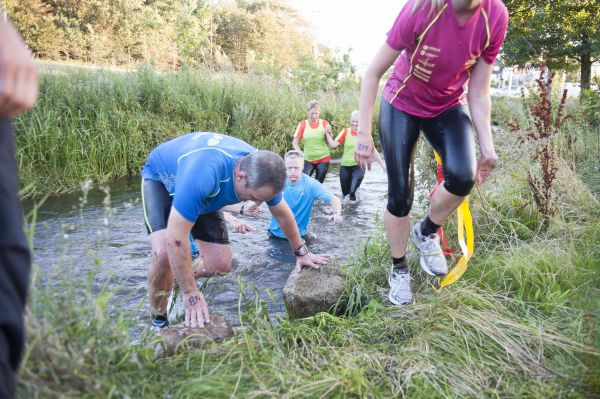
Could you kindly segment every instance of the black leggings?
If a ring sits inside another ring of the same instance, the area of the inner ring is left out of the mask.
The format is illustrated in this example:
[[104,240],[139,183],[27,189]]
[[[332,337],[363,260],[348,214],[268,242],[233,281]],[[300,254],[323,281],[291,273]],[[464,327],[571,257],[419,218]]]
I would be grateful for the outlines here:
[[354,200],[356,192],[360,185],[364,177],[364,171],[357,165],[352,166],[340,166],[340,171],[339,175],[340,179],[340,183],[343,197],[349,194],[351,200]]
[[451,108],[434,118],[419,118],[399,110],[382,98],[380,110],[380,137],[387,168],[388,182],[388,198],[387,209],[393,216],[400,217],[408,215],[412,206],[413,196],[414,177],[413,162],[417,141],[422,130],[425,137],[442,159],[444,182],[444,188],[449,192],[458,196],[467,196],[474,185],[476,170],[476,162],[474,138],[474,131],[470,117],[465,106],[456,106]]
[[315,177],[320,183],[323,183],[329,167],[329,162],[322,162],[315,164],[313,164],[305,160],[304,165],[303,173],[307,174],[307,175],[312,177],[312,173],[316,172]]

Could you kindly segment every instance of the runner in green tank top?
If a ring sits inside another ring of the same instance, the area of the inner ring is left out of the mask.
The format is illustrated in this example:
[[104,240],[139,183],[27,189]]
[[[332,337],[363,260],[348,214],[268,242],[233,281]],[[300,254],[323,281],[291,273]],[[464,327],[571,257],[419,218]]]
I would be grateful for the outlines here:
[[[331,136],[331,127],[327,121],[319,118],[320,108],[319,101],[313,100],[308,104],[308,119],[301,121],[296,130],[292,144],[295,150],[303,153],[304,159],[304,166],[303,173],[312,176],[315,172],[315,178],[322,184],[328,171],[330,156],[327,136]],[[304,151],[301,151],[298,143],[303,140]]]
[[[351,203],[356,202],[356,192],[362,182],[364,175],[364,171],[356,162],[354,158],[354,149],[356,141],[358,122],[358,109],[351,113],[350,121],[351,127],[343,129],[333,141],[328,135],[327,139],[330,147],[333,148],[343,145],[343,154],[341,162],[340,171],[339,175],[343,198],[349,195],[349,199]],[[375,158],[380,165],[385,171],[385,165],[377,152],[375,150]]]

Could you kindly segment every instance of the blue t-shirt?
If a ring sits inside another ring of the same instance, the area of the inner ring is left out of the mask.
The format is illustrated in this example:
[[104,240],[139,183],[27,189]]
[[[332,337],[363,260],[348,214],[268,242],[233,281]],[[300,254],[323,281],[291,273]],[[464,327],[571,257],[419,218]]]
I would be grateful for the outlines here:
[[[323,185],[315,179],[311,178],[302,173],[300,180],[295,184],[291,184],[287,179],[284,191],[283,196],[293,213],[301,235],[302,236],[306,235],[309,222],[313,206],[315,199],[319,199],[329,204],[333,199],[333,195],[325,189]],[[276,219],[272,216],[270,225],[268,229],[269,232],[279,237],[285,237]]]
[[[204,132],[195,132],[184,135],[161,144],[152,151],[142,170],[142,178],[156,180],[162,182],[173,199],[173,206],[184,218],[191,222],[195,222],[200,215],[215,212],[224,206],[240,202],[234,189],[234,178],[233,173],[236,160],[257,150],[240,139],[216,133]],[[277,205],[281,200],[282,196],[281,193],[266,203],[270,206]]]

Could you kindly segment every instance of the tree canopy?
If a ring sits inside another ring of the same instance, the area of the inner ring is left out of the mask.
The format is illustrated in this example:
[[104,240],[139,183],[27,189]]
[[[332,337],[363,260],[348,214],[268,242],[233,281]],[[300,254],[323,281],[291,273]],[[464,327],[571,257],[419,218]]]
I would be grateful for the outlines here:
[[505,4],[510,12],[510,23],[503,49],[504,59],[508,64],[525,66],[531,64],[538,64],[543,55],[548,66],[553,69],[566,69],[579,68],[582,88],[589,89],[592,63],[600,59],[600,24],[598,20],[600,15],[600,2],[596,0],[504,0]]
[[150,63],[160,67],[173,67],[202,65],[220,69],[229,67],[242,72],[254,67],[261,69],[283,70],[297,67],[303,58],[312,53],[313,39],[307,33],[307,24],[295,9],[283,0],[248,0],[226,1],[194,0],[4,0],[6,11],[22,34],[34,54],[40,58],[54,60],[69,60],[97,64],[130,65],[138,63]]

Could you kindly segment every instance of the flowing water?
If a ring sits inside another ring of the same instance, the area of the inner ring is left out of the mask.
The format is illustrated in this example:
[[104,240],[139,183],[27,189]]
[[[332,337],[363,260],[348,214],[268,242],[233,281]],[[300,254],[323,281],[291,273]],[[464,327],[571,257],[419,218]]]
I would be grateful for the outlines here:
[[[50,284],[61,279],[89,281],[93,289],[105,284],[110,288],[126,288],[125,307],[136,313],[139,326],[148,325],[149,311],[147,299],[146,272],[151,259],[151,246],[144,225],[139,190],[139,179],[122,179],[110,183],[110,195],[95,186],[85,197],[82,193],[49,197],[38,210],[34,239],[34,262],[40,268],[37,284]],[[286,240],[269,239],[266,231],[270,218],[268,208],[263,204],[263,213],[256,219],[242,217],[257,230],[244,235],[229,231],[233,254],[233,271],[228,275],[209,279],[205,290],[210,312],[224,315],[233,325],[238,324],[239,278],[246,284],[255,286],[267,302],[269,315],[282,317],[285,313],[281,292],[288,276],[295,266],[295,259]],[[348,258],[360,253],[362,245],[377,226],[376,220],[380,219],[386,202],[387,178],[383,170],[377,164],[366,175],[357,195],[359,200],[357,204],[343,203],[343,224],[336,225],[329,221],[330,206],[316,201],[309,229],[318,236],[309,246],[313,253],[329,253],[336,257],[339,263],[344,264]],[[340,163],[332,163],[324,185],[334,194],[341,198],[338,174]],[[31,204],[25,203],[25,209],[31,209]]]

